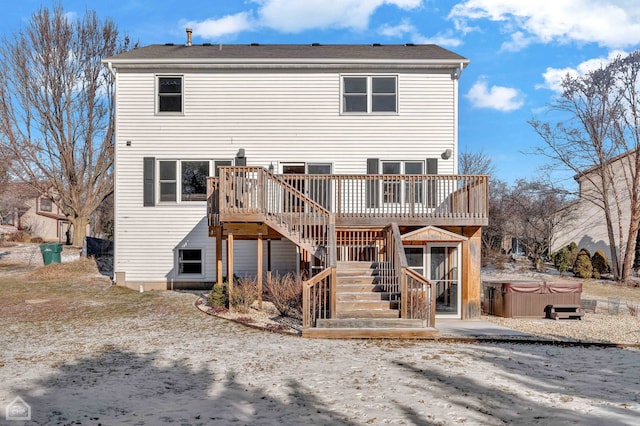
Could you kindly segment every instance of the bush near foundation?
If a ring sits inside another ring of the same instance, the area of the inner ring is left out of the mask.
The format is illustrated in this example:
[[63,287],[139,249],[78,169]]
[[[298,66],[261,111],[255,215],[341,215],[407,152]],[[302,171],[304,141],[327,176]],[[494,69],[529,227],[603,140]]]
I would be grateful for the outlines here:
[[601,277],[603,274],[607,274],[611,272],[610,266],[608,260],[606,256],[602,250],[597,250],[591,259],[593,268],[593,277],[597,279]]
[[581,249],[578,253],[576,260],[573,266],[573,272],[576,277],[583,278],[591,278],[593,275],[593,265],[592,265],[590,252],[586,249]]
[[228,308],[228,304],[229,300],[228,295],[228,285],[227,281],[222,283],[215,283],[208,297],[208,305],[215,308]]
[[298,319],[302,319],[302,279],[299,275],[287,274],[282,276],[278,275],[274,275],[271,280],[265,284],[266,299],[272,302],[281,315]]
[[250,307],[256,300],[258,295],[257,287],[257,283],[255,280],[244,278],[240,278],[234,285],[230,297],[231,305],[242,313],[246,313],[249,311]]

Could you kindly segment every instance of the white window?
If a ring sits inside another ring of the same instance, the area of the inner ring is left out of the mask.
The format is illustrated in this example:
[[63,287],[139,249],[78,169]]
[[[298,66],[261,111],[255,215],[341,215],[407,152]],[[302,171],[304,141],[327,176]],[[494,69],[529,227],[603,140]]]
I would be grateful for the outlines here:
[[162,113],[181,113],[183,110],[183,78],[180,76],[159,76],[157,79],[157,112]]
[[207,178],[211,176],[212,164],[216,177],[219,173],[218,168],[222,166],[232,166],[233,160],[160,160],[158,163],[158,183],[159,193],[158,200],[161,202],[183,202],[206,201],[207,193]]
[[203,260],[202,249],[188,249],[178,249],[178,271],[179,275],[202,275],[203,271]]
[[396,113],[398,109],[397,106],[397,76],[342,76],[342,113]]

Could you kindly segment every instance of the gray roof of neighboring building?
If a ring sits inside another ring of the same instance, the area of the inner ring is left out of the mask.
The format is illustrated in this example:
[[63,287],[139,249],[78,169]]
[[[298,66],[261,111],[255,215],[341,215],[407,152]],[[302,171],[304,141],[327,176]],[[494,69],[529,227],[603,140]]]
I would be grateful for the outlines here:
[[173,44],[158,44],[137,48],[103,60],[107,63],[111,61],[114,65],[132,63],[163,63],[191,62],[206,63],[251,61],[255,63],[263,61],[272,63],[280,61],[289,63],[302,62],[327,63],[366,62],[412,62],[438,64],[469,64],[469,59],[434,44],[416,45],[323,45],[315,43],[311,45],[292,44],[270,45],[253,44],[249,45],[233,44],[194,44],[190,46]]

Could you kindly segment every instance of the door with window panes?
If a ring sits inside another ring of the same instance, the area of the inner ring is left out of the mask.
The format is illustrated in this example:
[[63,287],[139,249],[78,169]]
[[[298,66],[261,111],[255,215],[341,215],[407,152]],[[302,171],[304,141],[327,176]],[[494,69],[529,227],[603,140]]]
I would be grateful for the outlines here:
[[386,176],[382,183],[382,191],[383,203],[388,204],[399,204],[412,209],[416,204],[420,204],[424,202],[424,188],[423,181],[417,176],[401,176],[404,175],[424,175],[424,161],[382,161],[382,174]]
[[459,255],[460,251],[459,244],[430,243],[425,246],[406,246],[405,250],[408,266],[416,272],[424,276],[432,283],[436,300],[436,316],[441,318],[452,317],[459,318],[461,314],[460,307],[461,294],[460,289],[460,260]]

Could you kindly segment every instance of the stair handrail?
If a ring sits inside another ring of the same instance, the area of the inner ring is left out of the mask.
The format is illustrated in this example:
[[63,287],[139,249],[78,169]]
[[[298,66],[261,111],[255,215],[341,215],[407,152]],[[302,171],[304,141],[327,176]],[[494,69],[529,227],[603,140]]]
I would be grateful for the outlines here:
[[331,216],[333,212],[331,212],[324,207],[296,188],[287,182],[282,175],[277,175],[265,168],[260,167],[261,172],[267,177],[278,182],[285,189],[291,194],[294,195],[307,204],[312,207],[327,214],[327,216]]
[[[297,238],[300,243],[306,240],[312,240],[312,245],[318,248],[322,246],[323,250],[317,250],[312,254],[317,257],[325,258],[325,266],[330,264],[326,257],[334,255],[335,247],[335,217],[331,212],[287,182],[283,176],[276,175],[266,169],[262,168],[260,173],[262,174],[263,200],[262,204],[266,222],[276,224],[284,224],[291,232],[287,237],[291,239]],[[283,189],[282,199],[273,200],[269,195],[268,185],[271,182]],[[285,197],[295,197],[290,201],[292,205],[298,205],[298,211],[285,212],[281,210]]]
[[417,316],[423,319],[426,327],[433,327],[435,323],[435,301],[433,294],[432,283],[421,275],[409,268],[398,224],[394,222],[390,224],[390,241],[392,245],[391,249],[393,256],[392,264],[394,279],[397,280],[396,287],[399,291],[400,295],[401,318],[413,318]]
[[336,309],[336,293],[335,291],[337,279],[336,266],[334,265],[328,267],[308,280],[302,282],[302,328],[316,327],[316,319],[330,319],[335,315]]

